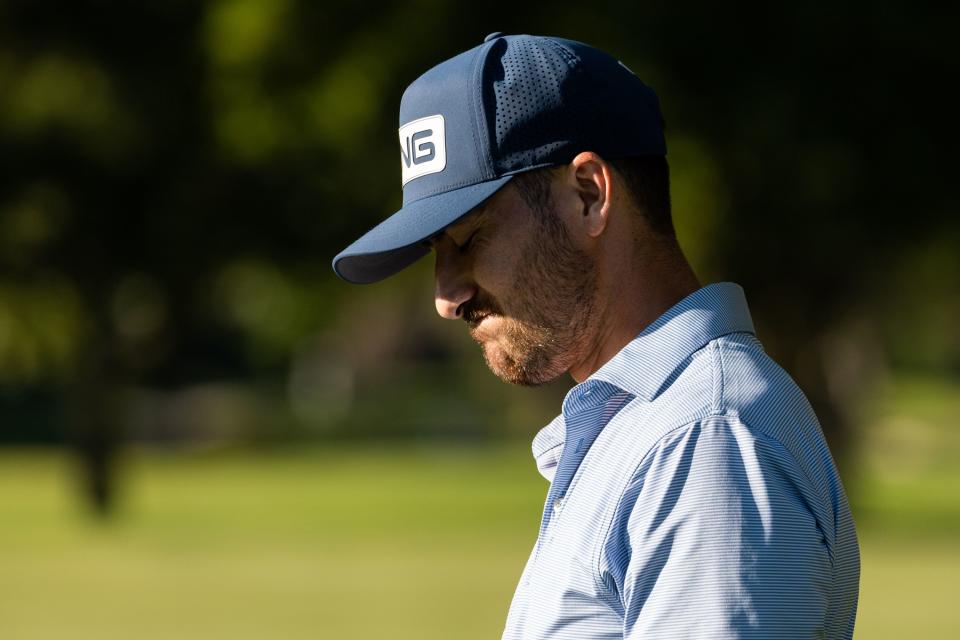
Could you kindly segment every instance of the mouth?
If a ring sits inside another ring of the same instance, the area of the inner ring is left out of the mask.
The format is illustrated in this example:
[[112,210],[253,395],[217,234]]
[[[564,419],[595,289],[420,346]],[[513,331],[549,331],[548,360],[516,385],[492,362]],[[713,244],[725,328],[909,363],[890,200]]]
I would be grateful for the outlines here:
[[473,330],[483,322],[482,321],[493,314],[492,310],[486,310],[468,309],[464,315],[464,319]]
[[489,313],[480,313],[472,314],[467,320],[468,325],[470,326],[471,330],[475,330],[482,324],[484,320],[493,314]]

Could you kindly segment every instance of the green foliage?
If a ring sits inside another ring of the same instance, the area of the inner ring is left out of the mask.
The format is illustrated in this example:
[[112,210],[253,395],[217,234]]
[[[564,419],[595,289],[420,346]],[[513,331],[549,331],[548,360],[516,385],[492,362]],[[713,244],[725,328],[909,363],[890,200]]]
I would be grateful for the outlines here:
[[[486,374],[462,327],[445,327],[431,312],[429,263],[363,292],[333,279],[328,265],[333,254],[400,205],[395,129],[400,94],[412,79],[446,57],[476,45],[489,30],[550,33],[589,41],[618,55],[658,90],[666,114],[677,232],[703,280],[731,279],[744,283],[766,347],[801,383],[839,444],[850,408],[890,362],[944,373],[960,364],[955,288],[960,279],[951,157],[935,122],[954,116],[935,94],[957,57],[942,20],[919,5],[903,11],[888,3],[858,3],[828,10],[769,4],[739,13],[709,2],[690,9],[623,3],[488,6],[446,1],[319,3],[296,0],[207,0],[202,2],[116,3],[97,11],[72,3],[2,3],[0,12],[0,385],[100,396],[97,406],[129,406],[100,431],[153,438],[137,415],[178,416],[177,398],[215,386],[244,389],[249,397],[210,415],[237,415],[236,406],[264,406],[263,434],[437,434],[453,424],[457,434],[509,433],[538,426],[555,413],[563,382],[541,394],[505,390]],[[159,431],[190,439],[190,431],[168,425]],[[214,433],[247,433],[247,427],[225,425]]]
[[0,281],[0,382],[14,387],[51,381],[58,382],[70,378],[80,356],[80,345],[89,332],[87,311],[73,284],[55,274],[46,274],[27,283]]

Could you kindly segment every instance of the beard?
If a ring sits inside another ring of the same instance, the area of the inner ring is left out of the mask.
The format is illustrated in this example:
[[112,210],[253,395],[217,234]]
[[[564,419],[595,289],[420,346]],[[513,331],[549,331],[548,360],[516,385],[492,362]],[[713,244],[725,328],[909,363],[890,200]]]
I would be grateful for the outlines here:
[[532,387],[552,381],[570,369],[578,357],[592,317],[596,287],[596,272],[593,258],[574,246],[562,222],[549,211],[536,215],[538,222],[528,239],[509,292],[499,301],[480,290],[464,310],[464,318],[471,326],[471,336],[481,345],[486,363],[493,373],[505,382]]

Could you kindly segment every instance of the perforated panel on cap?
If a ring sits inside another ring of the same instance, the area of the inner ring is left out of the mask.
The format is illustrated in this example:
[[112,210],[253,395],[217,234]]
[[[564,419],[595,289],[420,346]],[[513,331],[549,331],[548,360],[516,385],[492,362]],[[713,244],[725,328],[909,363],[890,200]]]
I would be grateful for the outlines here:
[[569,118],[562,115],[564,81],[578,60],[571,52],[545,39],[512,39],[508,47],[503,43],[505,50],[493,66],[494,79],[492,84],[495,119],[493,129],[497,172],[502,173],[551,161],[553,154],[570,143]]

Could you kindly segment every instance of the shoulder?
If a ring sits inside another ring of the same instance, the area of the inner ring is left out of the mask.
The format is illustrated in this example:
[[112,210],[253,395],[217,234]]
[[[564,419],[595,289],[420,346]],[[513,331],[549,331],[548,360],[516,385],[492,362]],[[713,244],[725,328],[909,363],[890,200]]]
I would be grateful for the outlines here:
[[618,417],[627,438],[635,438],[641,450],[634,450],[635,454],[646,455],[645,448],[652,448],[662,437],[669,441],[669,435],[679,429],[696,426],[702,420],[741,422],[759,434],[786,443],[799,431],[820,436],[819,423],[806,397],[789,375],[765,353],[760,342],[750,333],[733,333],[712,340],[682,361],[651,398],[637,400],[626,406]]
[[805,395],[788,373],[765,353],[759,340],[751,334],[740,333],[721,337],[711,342],[703,351],[708,351],[709,358],[705,358],[711,368],[714,391],[714,412],[736,415],[756,429],[766,432],[768,436],[778,439],[785,435],[782,430],[777,428],[785,419],[795,426],[801,423],[820,430],[816,417]]
[[856,555],[844,552],[855,545],[852,522],[840,480],[816,416],[805,396],[788,374],[764,352],[760,342],[751,333],[737,333],[715,338],[680,363],[651,400],[637,399],[625,407],[603,433],[604,467],[622,469],[616,480],[619,500],[611,506],[600,544],[600,562],[616,580],[625,579],[626,558],[663,558],[663,550],[731,541],[797,554],[824,549],[832,562],[835,549],[846,562]]
[[627,457],[622,482],[622,499],[617,509],[621,514],[633,512],[639,499],[641,508],[668,509],[684,491],[689,504],[707,505],[742,496],[754,501],[757,487],[797,496],[827,529],[832,528],[836,500],[840,485],[836,469],[814,412],[800,389],[783,369],[767,356],[753,334],[739,333],[717,338],[690,356],[651,403],[636,402],[629,404],[611,425],[617,445],[610,448]]
[[747,437],[764,442],[768,447],[796,460],[811,475],[819,475],[826,471],[822,465],[832,462],[819,422],[805,395],[788,373],[766,354],[755,335],[747,333],[733,333],[714,339],[692,354],[672,376],[645,410],[633,417],[646,422],[644,429],[652,436],[647,443],[650,450],[642,453],[646,458],[653,449],[666,447],[685,432],[695,431],[703,444]]

